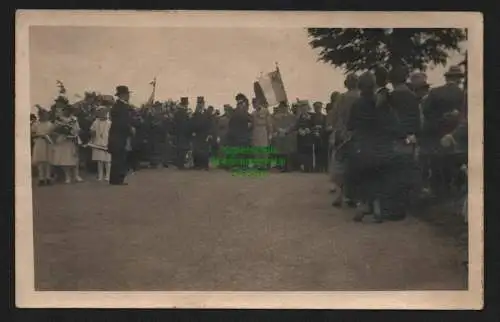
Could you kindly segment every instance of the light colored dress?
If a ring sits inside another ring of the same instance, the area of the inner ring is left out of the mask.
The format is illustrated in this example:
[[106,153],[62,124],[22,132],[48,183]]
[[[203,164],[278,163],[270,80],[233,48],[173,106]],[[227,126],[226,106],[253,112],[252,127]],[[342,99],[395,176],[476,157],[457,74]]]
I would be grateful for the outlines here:
[[49,140],[44,136],[48,136],[54,128],[54,124],[48,120],[43,122],[35,122],[32,126],[32,133],[36,136],[34,140],[33,152],[32,157],[32,163],[35,164],[46,162],[51,163],[53,154],[52,145]]
[[[111,125],[111,121],[107,119],[106,120],[96,119],[91,126],[90,130],[95,132],[95,135],[92,141],[93,144],[105,147],[107,147],[108,142],[109,130]],[[92,149],[92,160],[97,161],[111,162],[111,154],[107,151],[96,149]]]
[[[53,147],[53,155],[52,164],[58,166],[77,166],[79,158],[78,157],[78,151],[77,142],[75,138],[69,138],[66,136],[61,134],[57,134]],[[64,122],[72,125],[71,136],[77,136],[80,130],[76,117],[72,116],[68,118],[66,117],[61,117],[61,120]]]

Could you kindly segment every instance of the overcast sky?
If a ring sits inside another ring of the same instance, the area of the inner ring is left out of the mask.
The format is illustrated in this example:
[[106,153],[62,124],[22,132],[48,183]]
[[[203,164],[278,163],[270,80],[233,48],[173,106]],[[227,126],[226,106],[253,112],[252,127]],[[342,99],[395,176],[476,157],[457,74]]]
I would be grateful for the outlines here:
[[[261,28],[183,28],[59,27],[30,27],[30,68],[31,104],[50,105],[57,94],[56,79],[62,80],[67,88],[70,101],[76,101],[74,94],[90,90],[113,95],[116,85],[128,85],[133,92],[131,102],[138,105],[146,101],[151,92],[150,81],[157,75],[157,99],[164,100],[171,98],[177,100],[182,96],[188,96],[193,104],[197,95],[205,96],[207,103],[219,107],[226,103],[234,104],[235,93],[242,92],[250,98],[253,94],[253,83],[261,72],[271,72],[278,61],[289,99],[297,98],[326,101],[333,90],[343,90],[343,73],[330,65],[317,61],[317,54],[308,44],[307,32],[300,28],[275,29]],[[429,82],[435,85],[443,83],[444,66],[428,71]],[[459,55],[452,55],[448,64],[455,64],[462,59]]]

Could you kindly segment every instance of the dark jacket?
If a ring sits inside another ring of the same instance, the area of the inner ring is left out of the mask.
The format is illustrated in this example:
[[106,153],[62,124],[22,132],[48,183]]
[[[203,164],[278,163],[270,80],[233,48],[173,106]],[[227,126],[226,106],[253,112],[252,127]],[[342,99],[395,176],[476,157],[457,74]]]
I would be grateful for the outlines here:
[[465,105],[465,95],[463,90],[456,84],[451,83],[432,89],[429,93],[423,104],[424,126],[424,133],[428,136],[439,138],[446,134],[451,132],[458,124],[460,117],[447,117],[446,114],[456,109],[458,111],[463,113]]
[[249,127],[252,121],[251,117],[248,113],[241,109],[236,109],[233,113],[229,121],[227,137],[229,145],[235,147],[241,146],[239,147],[249,146],[251,141],[251,130]]
[[124,150],[126,146],[127,140],[132,134],[132,118],[130,112],[130,105],[124,101],[118,100],[113,106],[110,111],[110,115],[111,125],[109,133],[108,144],[108,150],[112,153],[115,151],[119,151]]
[[[308,151],[312,146],[314,142],[313,135],[312,136],[313,124],[312,115],[309,113],[305,113],[300,115],[293,129],[297,131],[297,149],[301,151]],[[308,133],[302,132],[307,130],[309,131]]]
[[394,141],[398,138],[399,134],[396,117],[389,105],[381,105],[377,106],[377,97],[370,97],[362,96],[353,104],[347,126],[347,130],[352,132],[352,139],[349,143],[351,154],[356,167],[361,166],[376,166],[387,163],[393,154]]
[[326,126],[326,117],[324,114],[320,113],[312,113],[311,116],[311,121],[313,129],[312,128],[313,137],[315,144],[319,144],[322,146],[327,146],[328,144],[328,135],[331,133],[327,131]]
[[178,148],[189,148],[190,143],[189,126],[190,119],[186,109],[184,108],[178,108],[174,115],[173,124],[173,131],[175,138],[175,143]]
[[420,131],[420,116],[419,101],[416,95],[410,90],[406,84],[396,85],[390,96],[390,103],[395,112],[399,122],[400,137],[404,138],[409,135],[413,134],[418,135]]
[[207,153],[209,152],[209,148],[212,141],[207,138],[214,135],[213,126],[210,118],[207,114],[200,112],[195,112],[190,120],[190,132],[192,136],[193,146],[194,152]]

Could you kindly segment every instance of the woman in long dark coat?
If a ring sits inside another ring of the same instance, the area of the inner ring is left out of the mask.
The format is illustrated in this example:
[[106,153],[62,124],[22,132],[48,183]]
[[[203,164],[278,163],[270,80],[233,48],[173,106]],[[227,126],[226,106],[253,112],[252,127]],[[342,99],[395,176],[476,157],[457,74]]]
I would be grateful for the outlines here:
[[[393,145],[396,127],[396,121],[388,104],[377,105],[377,98],[375,92],[376,83],[372,73],[367,72],[360,76],[358,86],[360,90],[360,96],[352,106],[347,126],[352,138],[349,144],[349,152],[346,173],[346,187],[350,196],[358,202],[358,207],[363,204],[374,205],[386,196],[387,190],[384,181],[390,169],[390,163],[393,152]],[[382,223],[382,212],[380,207],[374,207],[375,222]],[[362,220],[365,213],[359,212],[354,219],[358,222]]]

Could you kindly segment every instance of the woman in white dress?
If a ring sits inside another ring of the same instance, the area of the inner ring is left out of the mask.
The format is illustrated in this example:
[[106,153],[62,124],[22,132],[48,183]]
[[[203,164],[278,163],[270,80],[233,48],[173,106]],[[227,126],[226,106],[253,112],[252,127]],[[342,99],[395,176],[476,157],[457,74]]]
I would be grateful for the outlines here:
[[111,166],[111,154],[106,150],[108,142],[109,131],[111,124],[111,122],[108,117],[108,111],[106,107],[100,106],[97,110],[97,119],[93,123],[90,129],[92,138],[92,143],[96,146],[103,147],[101,148],[93,148],[92,153],[92,160],[97,162],[98,177],[98,181],[103,181],[101,180],[109,181],[110,172]]
[[54,129],[54,125],[50,120],[50,115],[49,111],[39,107],[38,116],[38,120],[33,123],[31,127],[31,130],[33,134],[34,142],[32,157],[32,162],[37,168],[38,180],[38,184],[42,186],[51,184],[51,172],[52,150],[52,141],[49,135],[51,134]]
[[72,113],[72,108],[68,106],[63,109],[61,116],[56,119],[54,132],[55,134],[55,138],[53,148],[53,156],[52,163],[53,165],[62,167],[65,177],[65,183],[71,183],[72,176],[76,182],[81,182],[83,181],[79,174],[79,166],[78,148],[77,144],[78,136],[80,130],[77,119]]

